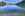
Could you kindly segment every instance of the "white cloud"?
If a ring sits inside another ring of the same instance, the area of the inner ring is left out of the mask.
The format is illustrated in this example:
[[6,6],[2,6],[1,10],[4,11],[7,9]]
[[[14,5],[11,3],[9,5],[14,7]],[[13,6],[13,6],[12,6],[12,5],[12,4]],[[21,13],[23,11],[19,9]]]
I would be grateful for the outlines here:
[[10,3],[17,3],[23,0],[11,0],[7,1],[3,0],[3,2]]
[[[18,3],[19,2],[23,0],[11,0],[7,1],[3,0],[3,1],[3,2],[10,3]],[[0,0],[1,3],[2,1],[2,0]]]
[[1,3],[3,1],[1,0],[0,0]]

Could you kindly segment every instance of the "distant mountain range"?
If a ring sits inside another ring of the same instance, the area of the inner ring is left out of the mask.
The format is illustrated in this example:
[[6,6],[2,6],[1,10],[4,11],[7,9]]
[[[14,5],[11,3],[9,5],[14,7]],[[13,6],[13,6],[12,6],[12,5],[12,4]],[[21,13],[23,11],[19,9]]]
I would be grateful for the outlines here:
[[8,5],[16,5],[13,3],[5,3]]

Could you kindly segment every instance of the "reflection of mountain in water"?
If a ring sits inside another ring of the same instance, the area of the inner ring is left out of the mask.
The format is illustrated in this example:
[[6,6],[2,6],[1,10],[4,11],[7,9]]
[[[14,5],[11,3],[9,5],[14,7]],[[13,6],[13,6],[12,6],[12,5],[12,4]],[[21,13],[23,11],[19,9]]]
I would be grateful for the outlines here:
[[6,6],[0,7],[1,11],[20,11],[24,8],[21,8],[15,5],[4,5]]

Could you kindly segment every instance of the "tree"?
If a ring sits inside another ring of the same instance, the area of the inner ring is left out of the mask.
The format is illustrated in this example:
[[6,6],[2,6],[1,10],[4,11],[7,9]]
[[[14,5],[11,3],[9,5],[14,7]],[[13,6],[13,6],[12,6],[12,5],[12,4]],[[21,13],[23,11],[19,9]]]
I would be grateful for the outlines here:
[[3,6],[7,4],[4,2],[0,2],[0,6]]
[[15,4],[16,5],[24,8],[25,6],[25,0],[24,0],[20,2]]

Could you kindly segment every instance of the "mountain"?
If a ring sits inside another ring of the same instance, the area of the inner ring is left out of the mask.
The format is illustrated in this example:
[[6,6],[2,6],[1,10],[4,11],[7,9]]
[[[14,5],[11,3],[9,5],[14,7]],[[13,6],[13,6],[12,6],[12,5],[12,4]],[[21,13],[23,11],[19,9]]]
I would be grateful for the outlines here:
[[19,5],[17,6],[24,8],[25,6],[25,0],[24,0],[20,2],[15,4],[15,5]]

